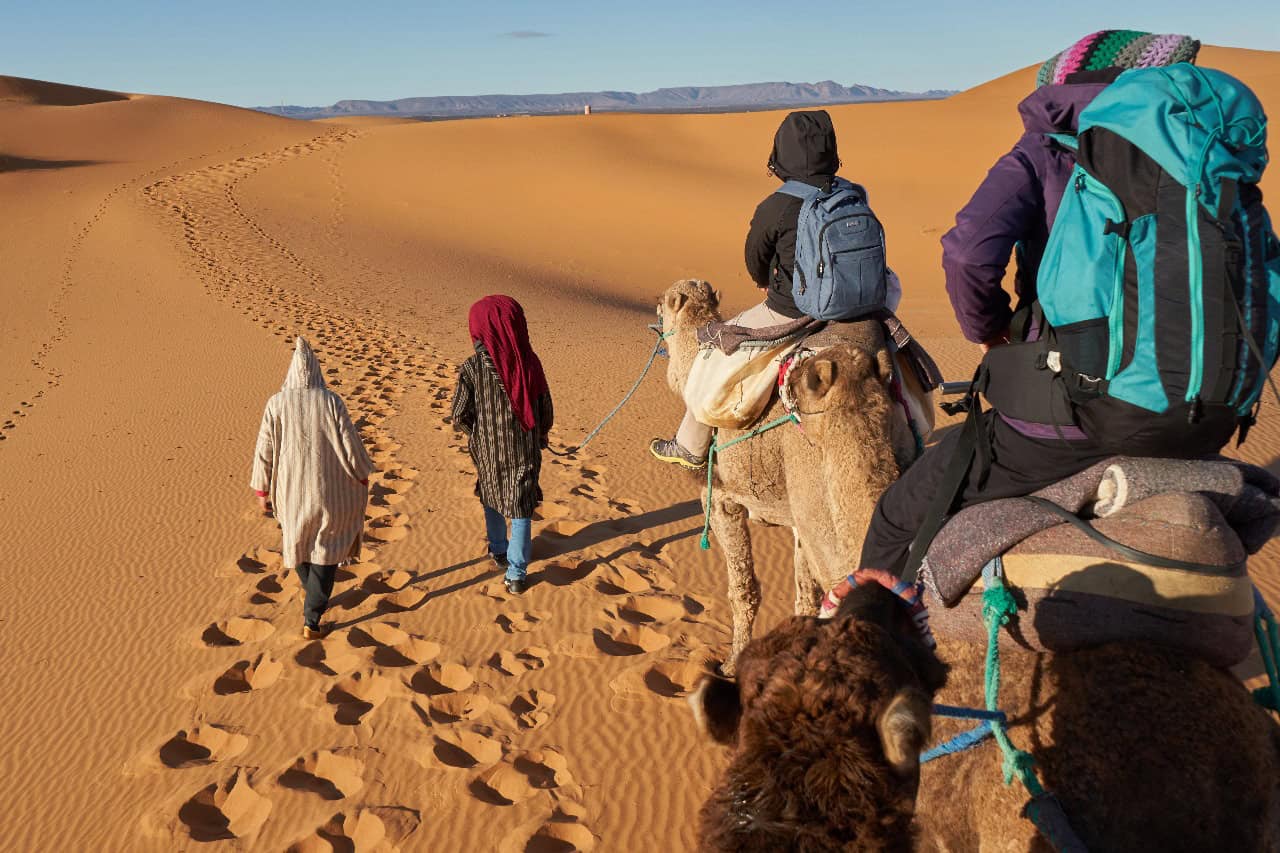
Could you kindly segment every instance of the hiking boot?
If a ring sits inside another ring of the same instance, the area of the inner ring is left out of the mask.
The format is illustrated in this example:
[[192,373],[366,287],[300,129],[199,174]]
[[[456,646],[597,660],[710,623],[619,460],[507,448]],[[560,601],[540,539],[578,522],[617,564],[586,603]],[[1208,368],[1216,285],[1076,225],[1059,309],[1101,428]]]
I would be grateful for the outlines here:
[[304,625],[302,632],[303,638],[307,640],[316,640],[321,639],[326,635],[327,631],[323,628],[319,626],[315,627]]
[[497,567],[505,572],[509,566],[508,557],[504,554],[496,554],[490,553],[490,559]]
[[666,440],[654,438],[651,442],[649,448],[652,455],[659,460],[671,464],[675,464],[690,470],[697,470],[703,468],[706,464],[706,458],[695,456],[679,444],[675,439]]
[[527,589],[527,581],[523,578],[518,579],[505,579],[505,585],[508,592],[515,595],[520,595]]

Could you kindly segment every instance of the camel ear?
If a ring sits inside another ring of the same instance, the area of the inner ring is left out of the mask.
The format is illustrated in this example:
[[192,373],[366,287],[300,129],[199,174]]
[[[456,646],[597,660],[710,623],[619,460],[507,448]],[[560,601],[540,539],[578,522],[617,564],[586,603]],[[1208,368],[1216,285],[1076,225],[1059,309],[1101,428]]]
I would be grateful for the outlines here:
[[736,682],[716,676],[706,676],[688,697],[696,721],[700,729],[718,743],[729,744],[735,740],[742,711]]
[[665,300],[668,310],[674,315],[678,313],[682,307],[686,304],[688,297],[684,292],[674,291],[667,295]]
[[800,374],[799,381],[798,396],[807,403],[815,403],[825,397],[835,384],[839,374],[839,367],[837,362],[828,358],[814,358],[809,360]]
[[874,364],[878,373],[877,378],[886,383],[892,378],[894,372],[893,357],[887,348],[882,348],[877,352]]
[[720,305],[722,297],[722,293],[720,291],[713,288],[711,292],[711,308],[718,308]]
[[913,775],[919,771],[919,756],[931,738],[931,702],[923,692],[916,688],[904,688],[896,694],[877,722],[877,728],[887,760],[897,773],[904,776]]

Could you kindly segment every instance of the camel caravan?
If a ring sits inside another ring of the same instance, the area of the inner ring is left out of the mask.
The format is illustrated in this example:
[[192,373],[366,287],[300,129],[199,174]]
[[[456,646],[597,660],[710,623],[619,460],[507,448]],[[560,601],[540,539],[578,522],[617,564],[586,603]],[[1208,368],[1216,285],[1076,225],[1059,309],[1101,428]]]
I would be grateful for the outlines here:
[[[724,555],[734,634],[728,656],[689,698],[700,727],[731,756],[700,815],[699,842],[706,850],[1280,851],[1280,739],[1275,622],[1245,567],[1280,524],[1280,482],[1267,471],[1220,455],[1231,438],[1246,439],[1280,348],[1280,248],[1257,187],[1267,160],[1263,109],[1244,82],[1194,64],[1200,43],[1182,36],[1103,30],[1045,62],[1036,89],[1019,107],[1027,132],[987,175],[942,242],[947,289],[964,335],[984,351],[976,376],[946,408],[964,421],[933,437],[939,370],[894,314],[903,286],[885,263],[885,236],[865,188],[841,178],[834,129],[825,111],[791,113],[778,130],[768,167],[784,184],[757,208],[746,243],[746,264],[765,301],[727,322],[707,281],[676,281],[659,300],[660,335],[669,352],[668,382],[688,410],[674,438],[653,440],[652,455],[705,477],[707,528]],[[752,560],[750,521],[793,530],[796,614],[763,637],[751,637],[762,594]],[[1234,673],[1268,673],[1271,685],[1251,692]],[[1003,286],[1012,256],[1016,307]]]

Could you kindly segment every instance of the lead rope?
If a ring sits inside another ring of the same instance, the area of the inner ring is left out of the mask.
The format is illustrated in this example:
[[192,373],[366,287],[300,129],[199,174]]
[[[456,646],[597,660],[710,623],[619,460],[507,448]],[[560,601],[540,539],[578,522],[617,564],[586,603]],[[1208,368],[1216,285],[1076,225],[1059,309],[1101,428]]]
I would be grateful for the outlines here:
[[646,377],[658,355],[662,352],[663,344],[675,334],[675,330],[664,333],[658,328],[651,326],[654,331],[658,333],[658,338],[639,377],[624,397],[593,430],[592,429],[580,444],[563,452],[559,452],[548,448],[555,456],[567,456],[581,451],[612,419],[634,395]]
[[709,533],[710,529],[713,493],[714,467],[717,454],[737,444],[757,436],[775,428],[790,423],[799,423],[799,418],[793,413],[788,413],[722,444],[718,440],[718,429],[708,450],[707,461],[707,488],[703,530],[698,544],[702,550],[710,550]]

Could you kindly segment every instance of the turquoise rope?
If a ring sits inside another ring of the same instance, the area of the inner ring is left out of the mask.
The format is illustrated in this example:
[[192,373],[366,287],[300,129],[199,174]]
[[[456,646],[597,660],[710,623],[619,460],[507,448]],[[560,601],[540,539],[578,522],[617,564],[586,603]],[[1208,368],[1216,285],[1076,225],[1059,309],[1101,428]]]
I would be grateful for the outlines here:
[[[988,643],[984,681],[985,702],[988,710],[998,711],[998,698],[1001,679],[998,640],[999,631],[1017,611],[1017,602],[998,574],[984,571],[985,588],[982,599],[982,617],[987,630]],[[991,721],[992,733],[1004,756],[1002,768],[1006,785],[1011,784],[1015,774],[1034,799],[1046,794],[1036,775],[1034,758],[1027,752],[1016,748],[1009,739],[1005,721]]]
[[1255,603],[1255,635],[1260,655],[1269,679],[1269,686],[1254,691],[1253,696],[1262,706],[1280,712],[1280,634],[1275,617],[1255,585],[1254,589]]
[[755,437],[763,433],[791,422],[799,423],[799,418],[790,413],[773,420],[746,433],[722,444],[714,440],[710,446],[706,462],[707,470],[707,488],[703,530],[699,543],[701,550],[710,550],[710,545],[709,533],[710,529],[713,491],[713,479],[715,460],[718,453],[739,443]]

